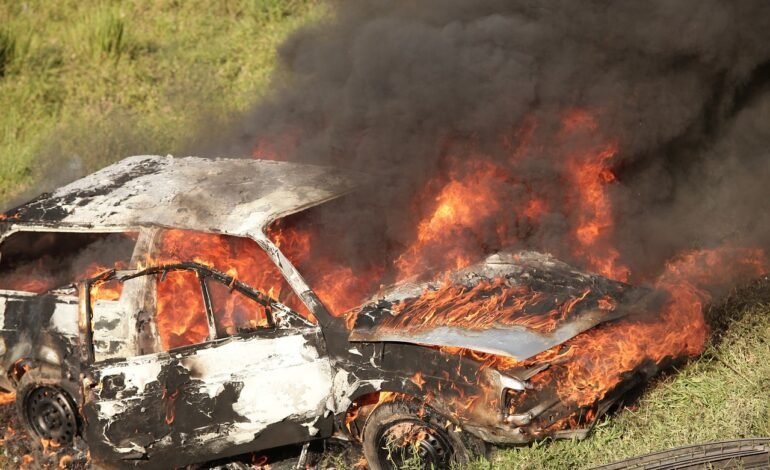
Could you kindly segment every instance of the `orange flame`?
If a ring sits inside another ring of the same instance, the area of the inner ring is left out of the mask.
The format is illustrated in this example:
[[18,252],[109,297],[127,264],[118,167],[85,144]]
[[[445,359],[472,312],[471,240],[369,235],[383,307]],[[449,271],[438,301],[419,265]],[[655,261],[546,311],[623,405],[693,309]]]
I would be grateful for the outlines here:
[[[282,275],[260,247],[253,241],[248,239],[180,230],[166,230],[160,236],[158,256],[147,260],[147,266],[167,265],[192,261],[217,269],[271,296],[308,317],[309,313],[285,281]],[[191,271],[173,271],[159,277],[158,284],[156,321],[162,347],[166,350],[184,345],[195,344],[206,340],[209,333],[199,278]],[[243,304],[233,296],[213,295],[212,300],[222,330],[234,330]]]
[[0,405],[7,405],[15,402],[16,395],[12,392],[8,392],[6,393],[0,393]]

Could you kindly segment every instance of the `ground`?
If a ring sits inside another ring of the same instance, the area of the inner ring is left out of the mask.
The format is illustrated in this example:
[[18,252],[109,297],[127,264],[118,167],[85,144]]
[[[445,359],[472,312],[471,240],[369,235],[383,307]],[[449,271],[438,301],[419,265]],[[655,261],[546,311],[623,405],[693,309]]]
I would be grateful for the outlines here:
[[[56,2],[0,0],[0,207],[106,164],[111,159],[134,154],[161,154],[182,152],[202,126],[223,125],[230,111],[243,110],[257,102],[268,87],[277,45],[290,31],[304,23],[322,20],[328,9],[314,0],[281,0],[194,2],[151,0],[116,3],[97,0]],[[717,340],[699,359],[651,385],[637,404],[602,421],[586,441],[543,442],[529,447],[495,450],[491,456],[492,468],[582,468],[673,446],[727,438],[770,435],[770,290],[762,280],[749,288],[737,291],[709,311]],[[18,436],[5,444],[4,468],[17,468],[27,451]],[[9,407],[0,410],[0,429],[6,429],[13,416]],[[348,465],[332,451],[325,458],[326,465]],[[489,469],[489,462],[477,462],[471,467]]]

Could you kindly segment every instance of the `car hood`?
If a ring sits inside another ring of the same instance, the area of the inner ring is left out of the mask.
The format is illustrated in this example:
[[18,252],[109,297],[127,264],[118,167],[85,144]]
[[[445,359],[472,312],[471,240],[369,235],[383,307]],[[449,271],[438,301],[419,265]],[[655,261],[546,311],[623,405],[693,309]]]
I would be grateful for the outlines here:
[[651,302],[660,302],[659,295],[650,289],[636,287],[599,276],[579,271],[549,255],[527,251],[512,253],[498,253],[479,263],[428,282],[402,282],[380,293],[377,298],[351,314],[348,324],[353,324],[348,339],[353,342],[402,342],[433,346],[457,347],[524,360],[553,347],[597,325],[638,312],[652,311]]

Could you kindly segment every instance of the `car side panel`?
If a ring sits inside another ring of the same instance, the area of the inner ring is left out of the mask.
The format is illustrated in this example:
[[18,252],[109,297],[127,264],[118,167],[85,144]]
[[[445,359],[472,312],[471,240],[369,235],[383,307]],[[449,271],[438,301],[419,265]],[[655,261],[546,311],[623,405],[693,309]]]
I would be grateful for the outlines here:
[[174,352],[148,355],[94,367],[84,409],[88,423],[87,436],[94,460],[116,462],[119,467],[138,466],[154,468],[166,468],[209,459],[214,455],[223,456],[329,436],[331,419],[325,408],[332,388],[332,368],[320,345],[319,331],[316,327],[295,331],[277,331],[261,337],[257,335],[223,340]]

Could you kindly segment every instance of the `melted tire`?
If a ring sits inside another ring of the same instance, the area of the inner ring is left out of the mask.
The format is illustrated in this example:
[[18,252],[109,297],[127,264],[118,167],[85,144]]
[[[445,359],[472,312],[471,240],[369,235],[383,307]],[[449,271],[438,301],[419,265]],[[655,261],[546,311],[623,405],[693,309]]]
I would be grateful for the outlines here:
[[598,467],[593,470],[618,470],[632,468],[655,470],[662,470],[708,468],[722,468],[765,469],[770,468],[770,438],[756,438],[754,439],[741,439],[686,446],[658,452]]
[[409,463],[411,469],[418,461],[421,468],[447,468],[467,464],[471,456],[468,443],[471,439],[462,432],[458,430],[452,425],[447,428],[448,419],[430,408],[415,401],[399,400],[380,404],[368,417],[363,430],[363,446],[364,454],[371,470],[387,470],[401,468]]

